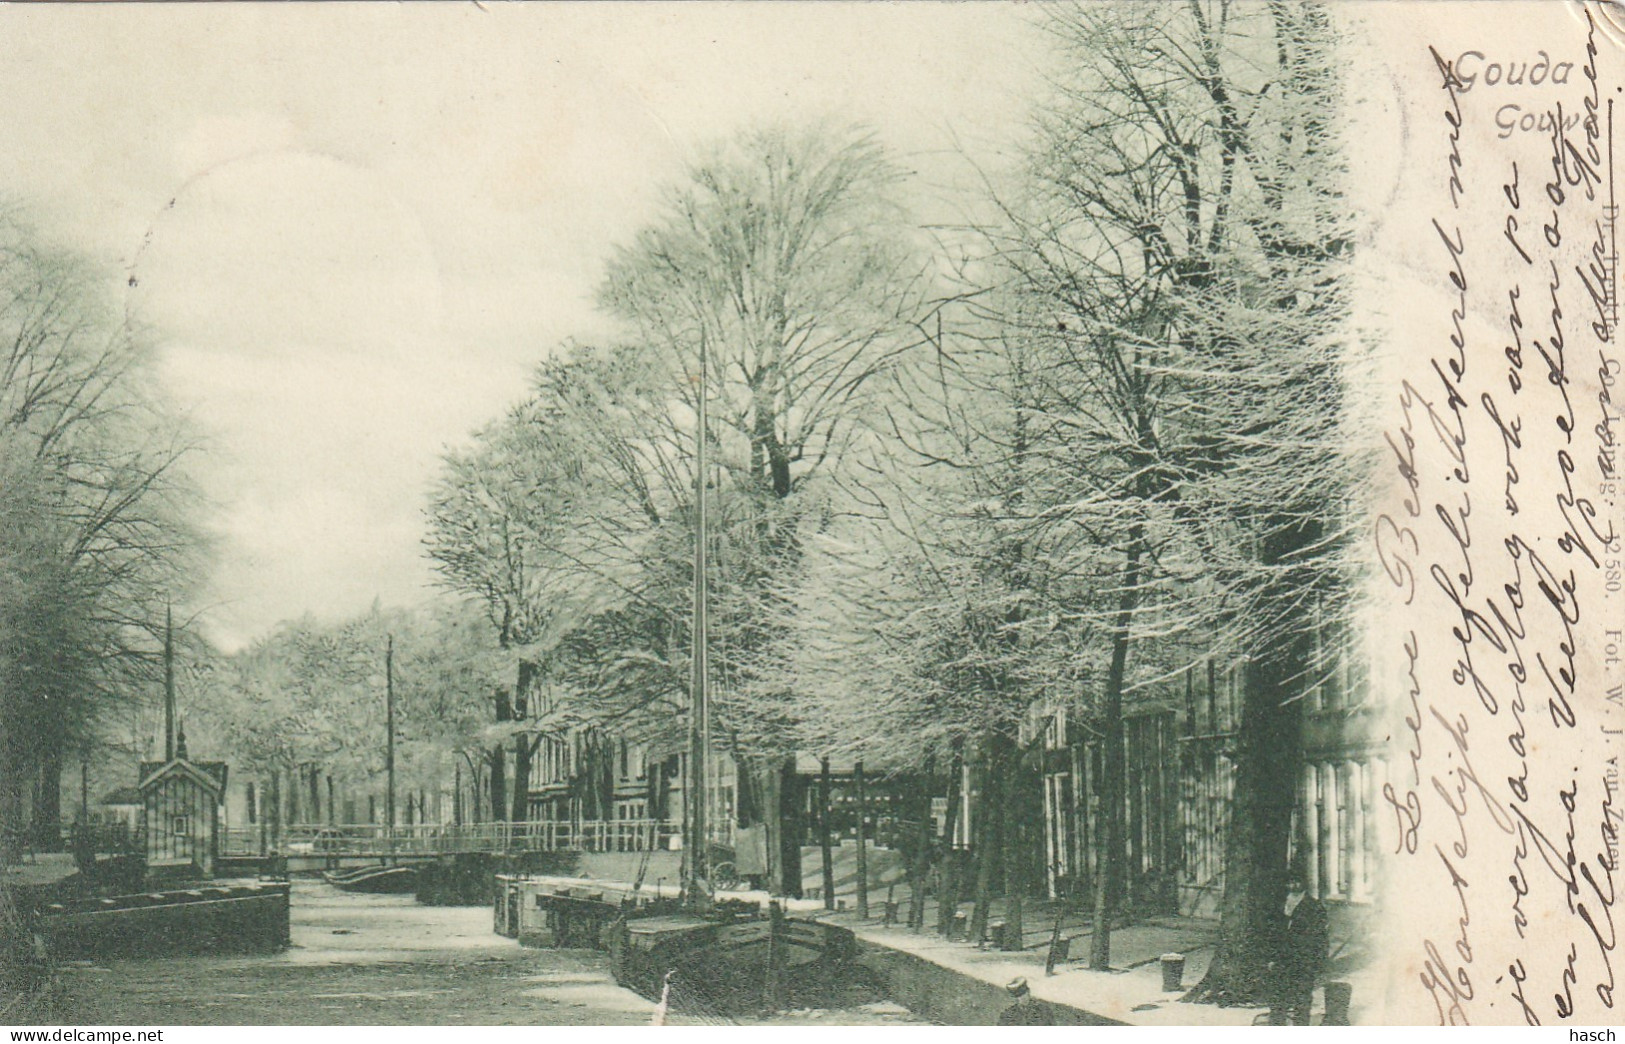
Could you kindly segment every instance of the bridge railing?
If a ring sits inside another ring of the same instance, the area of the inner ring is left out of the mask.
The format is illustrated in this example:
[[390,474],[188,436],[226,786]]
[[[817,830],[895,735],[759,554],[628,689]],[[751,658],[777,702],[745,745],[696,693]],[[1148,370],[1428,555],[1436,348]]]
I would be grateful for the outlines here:
[[[583,821],[497,822],[463,825],[423,824],[389,827],[378,824],[294,825],[284,828],[274,848],[285,854],[330,854],[399,855],[465,852],[581,851],[590,852],[633,852],[669,848],[680,827],[674,823],[646,820],[589,820]],[[259,837],[251,831],[228,831],[228,851],[241,844],[245,853],[258,850]]]
[[220,842],[221,856],[256,856],[264,854],[265,840],[263,833],[258,827],[251,828],[229,828],[221,833]]

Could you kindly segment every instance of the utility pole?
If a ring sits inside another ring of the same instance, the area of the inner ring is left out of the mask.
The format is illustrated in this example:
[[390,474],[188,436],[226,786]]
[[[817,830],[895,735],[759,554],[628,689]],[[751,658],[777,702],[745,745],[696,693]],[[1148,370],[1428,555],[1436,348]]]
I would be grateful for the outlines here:
[[706,688],[707,598],[706,497],[707,361],[705,338],[701,332],[697,402],[694,580],[693,595],[690,751],[689,847],[687,854],[691,890],[709,879],[709,837],[707,807],[708,795],[706,766],[709,736],[709,713]]
[[166,763],[176,758],[176,709],[173,664],[172,615],[171,608],[166,604],[166,620],[163,653],[165,696],[165,738],[164,759]]
[[386,653],[386,796],[385,819],[386,827],[392,830],[395,825],[396,786],[395,781],[395,736],[394,719],[395,713],[392,664],[393,658],[393,637],[391,633],[387,636]]

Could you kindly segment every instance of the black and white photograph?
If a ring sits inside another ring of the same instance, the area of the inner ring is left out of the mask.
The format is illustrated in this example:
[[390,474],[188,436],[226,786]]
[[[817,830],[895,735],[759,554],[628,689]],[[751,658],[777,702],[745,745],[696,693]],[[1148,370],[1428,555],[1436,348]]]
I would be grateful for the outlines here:
[[17,1027],[518,1026],[1613,1025],[1622,700],[1613,120],[1625,73],[1625,16],[1612,4],[1202,0],[1053,3],[76,3],[0,6],[0,1024]]

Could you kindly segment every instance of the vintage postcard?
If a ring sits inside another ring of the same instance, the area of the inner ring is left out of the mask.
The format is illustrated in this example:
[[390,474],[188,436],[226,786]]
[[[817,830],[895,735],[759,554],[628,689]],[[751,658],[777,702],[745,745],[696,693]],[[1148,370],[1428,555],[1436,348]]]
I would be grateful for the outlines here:
[[1625,637],[1615,111],[1625,97],[1625,8],[1604,2],[1107,1],[1090,3],[49,4],[0,6],[0,1024],[160,1031],[168,1027],[538,1025],[1542,1025],[1615,1025]]

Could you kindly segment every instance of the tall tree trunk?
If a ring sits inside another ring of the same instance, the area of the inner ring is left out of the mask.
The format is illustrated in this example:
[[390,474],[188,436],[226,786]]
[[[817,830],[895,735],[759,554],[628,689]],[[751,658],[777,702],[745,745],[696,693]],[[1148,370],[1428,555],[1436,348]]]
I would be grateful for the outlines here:
[[671,820],[671,786],[672,771],[668,768],[670,760],[650,766],[651,775],[659,777],[652,780],[655,797],[650,807],[659,812],[650,812],[657,821],[653,827],[657,840],[656,849],[662,849],[659,839],[664,824]]
[[960,806],[963,802],[965,779],[965,762],[960,744],[956,740],[948,789],[948,803],[944,830],[942,868],[939,888],[937,933],[945,938],[950,934],[953,915],[956,911],[962,886],[959,872],[960,858],[954,844],[959,825]]
[[1022,793],[1022,768],[1019,748],[1012,752],[1002,779],[1001,811],[1004,833],[1004,889],[1006,896],[1006,940],[1016,940],[1014,948],[1019,948],[1024,929],[1023,920],[1023,902],[1028,880],[1027,872],[1030,853],[1027,848],[1026,809]]
[[1110,970],[1112,924],[1122,892],[1123,864],[1123,814],[1125,775],[1122,699],[1133,614],[1138,603],[1143,527],[1136,523],[1130,531],[1117,612],[1113,625],[1111,658],[1099,715],[1103,739],[1101,794],[1100,810],[1105,821],[1097,834],[1101,841],[1093,887],[1093,909],[1089,967],[1098,971]]
[[308,779],[310,818],[313,824],[318,824],[322,820],[320,793],[320,767],[313,763],[308,768]]
[[741,827],[748,827],[764,822],[766,815],[760,791],[762,785],[756,760],[738,755],[733,755],[736,780],[736,824]]
[[266,809],[266,802],[267,794],[265,780],[261,777],[256,780],[254,785],[252,809],[254,813],[258,830],[258,851],[261,856],[267,855],[270,850],[270,841],[269,822]]
[[288,772],[286,791],[286,822],[290,827],[301,823],[300,793],[301,789],[299,769],[296,762]]
[[980,787],[974,792],[977,835],[975,846],[976,874],[975,903],[970,926],[971,939],[978,942],[986,935],[995,869],[1003,836],[997,806],[1003,770],[1002,746],[991,733],[985,742],[981,758],[985,767]]
[[[1303,763],[1302,694],[1311,682],[1314,647],[1312,627],[1291,625],[1292,618],[1284,615],[1274,640],[1244,664],[1240,719],[1237,730],[1234,792],[1225,843],[1225,877],[1218,942],[1213,963],[1190,999],[1239,1003],[1269,1003],[1276,1000],[1269,972],[1269,962],[1277,960],[1284,930],[1292,820]],[[1263,565],[1278,566],[1320,539],[1317,525],[1275,526],[1260,555]],[[1301,593],[1289,590],[1281,596],[1283,601]]]
[[805,782],[795,770],[795,757],[791,755],[782,759],[776,770],[776,800],[773,806],[778,824],[778,834],[780,894],[792,898],[800,898],[802,894],[802,874],[801,847],[805,832],[803,813],[805,806]]
[[857,909],[860,919],[868,920],[869,914],[869,892],[866,825],[867,813],[867,798],[863,766],[862,761],[857,761],[854,767],[854,779],[857,808],[857,849],[856,853],[857,889]]
[[32,821],[33,844],[36,851],[54,852],[61,850],[61,781],[63,761],[59,738],[48,736],[42,751],[36,782]]
[[830,823],[831,809],[831,796],[830,763],[827,757],[820,760],[820,843],[822,866],[822,883],[824,907],[828,910],[835,910],[835,881]]
[[[506,766],[505,750],[500,741],[488,751],[490,805],[492,820],[499,820],[507,809]],[[493,693],[495,719],[499,724],[513,721],[511,698],[506,689],[499,688]]]
[[266,809],[270,841],[273,847],[279,846],[281,842],[283,822],[281,800],[280,771],[274,768],[269,774],[269,798]]
[[495,822],[501,821],[506,810],[507,800],[506,775],[506,751],[501,745],[495,745],[487,752],[487,805],[490,821]]
[[612,820],[614,813],[614,793],[616,774],[618,766],[617,745],[607,735],[602,738],[598,748],[598,770],[594,777],[597,782],[597,819],[604,821]]
[[1273,999],[1267,968],[1276,958],[1284,926],[1291,822],[1301,764],[1302,720],[1300,701],[1283,701],[1284,679],[1292,673],[1281,660],[1272,665],[1256,659],[1246,665],[1237,748],[1235,787],[1225,845],[1225,880],[1219,937],[1214,961],[1196,996],[1236,1003],[1269,1003]]
[[771,894],[784,895],[782,819],[778,813],[781,800],[779,766],[771,759],[761,766],[761,784],[759,794],[761,800],[762,822],[765,834],[767,886]]
[[[9,865],[21,856],[20,844],[25,828],[25,792],[27,788],[28,762],[14,736],[0,735],[0,742],[4,742],[6,749],[0,759],[0,868]],[[9,726],[9,722],[0,722],[0,726]]]
[[[519,734],[514,737],[514,760],[510,820],[515,823],[528,821],[529,816],[529,794],[532,758],[536,747],[536,741],[529,735]],[[522,722],[528,720],[530,705],[530,696],[538,673],[537,664],[528,660],[521,660],[519,664],[513,711],[514,720]]]
[[535,741],[532,737],[521,735],[514,738],[514,760],[510,804],[510,821],[517,823],[529,821],[529,797],[532,760],[536,747]]
[[924,929],[926,888],[932,863],[932,804],[935,785],[933,777],[934,759],[928,759],[917,788],[918,808],[918,827],[910,869],[911,892],[907,925],[911,930],[920,931]]

